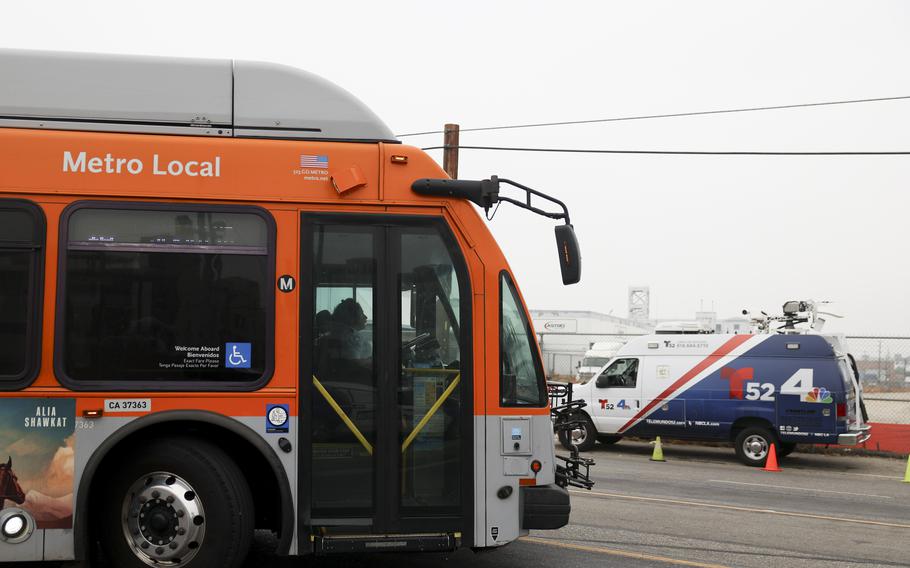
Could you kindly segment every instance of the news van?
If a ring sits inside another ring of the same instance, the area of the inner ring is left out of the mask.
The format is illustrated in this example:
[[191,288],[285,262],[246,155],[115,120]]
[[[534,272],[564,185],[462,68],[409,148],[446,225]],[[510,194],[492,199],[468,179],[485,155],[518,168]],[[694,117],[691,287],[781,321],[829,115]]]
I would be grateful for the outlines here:
[[581,451],[591,450],[597,441],[613,444],[625,436],[656,437],[733,442],[737,457],[748,466],[763,466],[773,443],[779,457],[789,455],[799,443],[857,445],[868,439],[871,434],[867,424],[856,366],[840,338],[797,330],[791,325],[776,333],[739,334],[652,334],[631,339],[588,383],[572,386],[570,398],[588,403],[575,413],[579,428],[558,435],[565,448],[577,447]]

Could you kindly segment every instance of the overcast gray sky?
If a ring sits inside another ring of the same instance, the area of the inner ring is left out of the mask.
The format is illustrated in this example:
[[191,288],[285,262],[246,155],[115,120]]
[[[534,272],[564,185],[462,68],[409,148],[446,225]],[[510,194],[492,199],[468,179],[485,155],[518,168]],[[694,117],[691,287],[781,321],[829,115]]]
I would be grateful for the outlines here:
[[[398,133],[436,129],[451,121],[467,127],[910,95],[910,5],[906,2],[529,2],[399,2],[180,2],[6,3],[0,26],[0,47],[268,60],[293,65],[323,75],[359,96]],[[463,150],[459,177],[480,179],[496,173],[558,196],[568,202],[584,253],[583,281],[572,287],[561,286],[550,221],[504,206],[490,225],[518,276],[530,308],[586,309],[625,315],[628,285],[650,284],[654,317],[689,317],[703,304],[728,317],[745,307],[777,310],[785,299],[832,300],[832,310],[848,316],[830,327],[854,333],[910,334],[910,260],[907,256],[910,157],[700,157],[531,154]],[[463,134],[462,144],[629,149],[720,150],[910,150],[910,100],[798,110]],[[440,145],[441,135],[403,139],[418,146]]]

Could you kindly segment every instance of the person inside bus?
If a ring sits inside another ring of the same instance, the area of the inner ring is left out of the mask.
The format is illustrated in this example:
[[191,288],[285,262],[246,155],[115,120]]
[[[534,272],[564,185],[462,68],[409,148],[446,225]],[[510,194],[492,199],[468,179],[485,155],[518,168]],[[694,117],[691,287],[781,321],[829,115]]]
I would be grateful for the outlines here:
[[[352,298],[345,298],[335,307],[328,322],[324,315],[321,321],[317,321],[317,356],[316,365],[317,375],[330,379],[368,384],[372,384],[372,343],[364,330],[366,326],[367,318],[360,304]],[[326,332],[319,328],[325,324]]]
[[365,329],[368,319],[359,303],[352,298],[345,298],[334,308],[332,315],[332,325],[329,333],[337,340],[341,350],[340,356],[345,359],[366,359],[372,357],[372,344],[361,331]]
[[332,313],[328,310],[320,310],[315,317],[315,324],[316,338],[318,339],[328,334],[331,330],[332,318]]

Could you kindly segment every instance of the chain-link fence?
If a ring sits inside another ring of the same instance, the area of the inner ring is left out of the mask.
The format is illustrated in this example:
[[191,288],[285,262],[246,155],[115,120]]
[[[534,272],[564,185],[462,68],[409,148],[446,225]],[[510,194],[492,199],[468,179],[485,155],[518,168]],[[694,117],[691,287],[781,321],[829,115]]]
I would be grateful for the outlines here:
[[910,424],[910,337],[890,336],[847,336],[847,346],[855,358],[861,381],[863,385],[865,403],[871,422],[894,424]]
[[[855,358],[864,392],[864,398],[870,422],[910,425],[910,337],[898,336],[846,336],[846,345]],[[556,334],[540,333],[539,337],[546,371],[551,380],[572,380],[583,361],[586,353],[594,343],[623,344],[638,335],[582,334]]]

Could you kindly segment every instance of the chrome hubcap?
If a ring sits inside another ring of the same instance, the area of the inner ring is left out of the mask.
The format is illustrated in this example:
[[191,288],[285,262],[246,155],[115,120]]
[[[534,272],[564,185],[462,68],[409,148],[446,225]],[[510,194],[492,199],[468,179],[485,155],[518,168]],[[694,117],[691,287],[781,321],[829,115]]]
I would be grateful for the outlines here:
[[745,454],[752,460],[759,461],[765,458],[768,453],[769,446],[766,439],[758,435],[751,435],[746,438],[743,443],[743,449]]
[[130,486],[122,506],[123,532],[126,539],[135,555],[148,566],[174,566],[187,563],[197,554],[204,537],[206,520],[202,503],[192,486],[180,477],[168,472],[155,472],[140,478]]
[[586,441],[588,433],[587,432],[587,428],[583,427],[571,431],[571,441],[573,445],[581,445]]

